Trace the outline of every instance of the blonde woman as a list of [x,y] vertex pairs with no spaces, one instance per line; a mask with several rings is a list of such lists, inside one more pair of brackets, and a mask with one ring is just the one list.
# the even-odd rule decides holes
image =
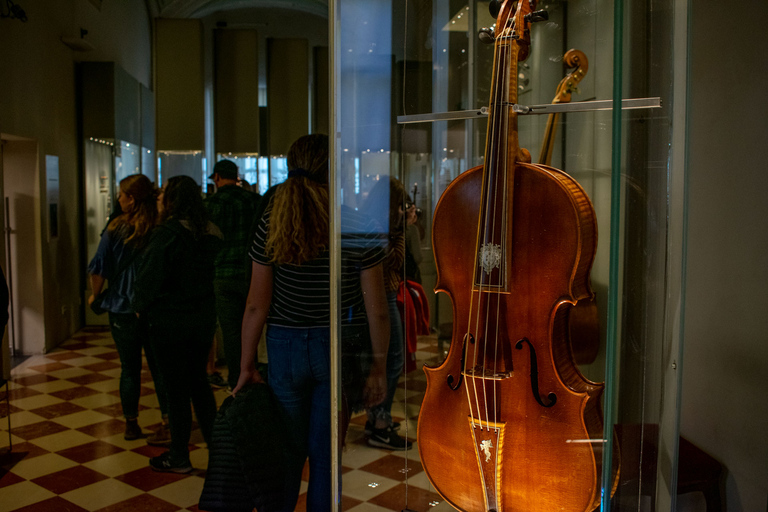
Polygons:
[[[90,306],[108,281],[109,285],[106,295],[100,299],[100,306],[108,312],[111,331],[121,362],[120,391],[121,404],[126,424],[124,437],[127,441],[145,437],[138,423],[139,402],[141,386],[142,348],[144,348],[154,381],[162,414],[167,419],[167,401],[162,379],[157,370],[155,354],[147,342],[147,324],[138,319],[131,305],[134,293],[134,281],[141,254],[157,221],[158,216],[154,186],[146,176],[138,174],[126,177],[120,182],[118,200],[122,213],[113,219],[104,231],[97,251],[88,267],[92,291],[89,301]],[[164,444],[171,441],[166,427],[162,426],[157,433],[148,440],[154,444]]]
[[[328,203],[328,138],[323,135],[309,135],[298,139],[289,150],[287,161],[289,170],[288,179],[277,188],[257,228],[250,255],[253,260],[251,281],[242,330],[241,375],[233,393],[237,394],[246,384],[264,382],[255,365],[261,329],[267,324],[268,384],[290,420],[287,427],[297,450],[285,486],[281,510],[293,510],[298,497],[303,464],[309,458],[310,474],[307,501],[307,511],[329,510],[331,503],[331,471],[330,378],[329,357],[331,341]],[[350,209],[342,210],[342,273],[339,288],[341,294],[343,351],[350,347],[367,347],[372,356],[370,371],[365,367],[356,372],[359,381],[345,387],[351,410],[374,405],[385,398],[386,388],[385,363],[390,331],[382,268],[384,253],[374,224]],[[349,354],[353,361],[359,354]]]

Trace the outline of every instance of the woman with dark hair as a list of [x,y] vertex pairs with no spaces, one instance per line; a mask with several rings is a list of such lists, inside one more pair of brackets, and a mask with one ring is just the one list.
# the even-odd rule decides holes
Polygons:
[[[330,309],[328,162],[328,138],[322,134],[300,137],[290,148],[287,159],[288,179],[278,187],[257,227],[250,255],[252,259],[252,276],[242,328],[241,375],[233,393],[237,394],[246,384],[264,382],[255,365],[258,344],[263,327],[267,325],[266,338],[269,357],[268,383],[290,422],[287,427],[296,451],[289,463],[290,471],[283,490],[281,510],[292,511],[297,501],[304,462],[309,459],[310,474],[306,507],[308,511],[328,510],[331,506],[331,496],[330,349]],[[349,409],[359,409],[382,402],[386,391],[385,362],[390,331],[382,268],[383,252],[374,223],[351,209],[343,207],[341,223],[342,241],[342,269],[340,281],[342,328],[342,350],[351,347],[366,347],[371,357],[370,368],[359,372],[359,381],[344,388]]]
[[199,186],[187,175],[170,178],[158,197],[161,222],[153,232],[137,274],[133,304],[135,310],[148,321],[150,342],[157,352],[160,369],[167,389],[171,438],[170,451],[149,460],[153,470],[186,474],[192,470],[188,450],[192,421],[190,401],[194,407],[196,419],[206,442],[210,441],[216,410],[215,398],[207,380],[206,364],[216,325],[213,288],[214,262],[222,237],[217,227],[208,221]]
[[[92,291],[88,301],[90,306],[103,289],[105,282],[109,281],[108,293],[100,299],[100,306],[108,312],[111,333],[121,361],[120,392],[121,404],[126,423],[124,439],[131,440],[145,437],[138,423],[138,410],[141,385],[142,347],[144,347],[157,392],[158,399],[163,416],[167,415],[167,405],[162,379],[157,369],[156,358],[151,346],[147,342],[146,324],[138,319],[131,304],[134,294],[134,281],[142,250],[147,244],[158,217],[154,186],[146,176],[139,174],[126,177],[120,182],[118,200],[120,211],[108,224],[102,235],[98,249],[88,267]],[[160,443],[169,438],[162,427],[149,441]]]

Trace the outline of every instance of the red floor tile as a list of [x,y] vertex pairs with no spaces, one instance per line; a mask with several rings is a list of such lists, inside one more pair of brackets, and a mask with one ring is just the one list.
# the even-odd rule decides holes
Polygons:
[[108,478],[107,476],[92,470],[84,466],[74,466],[74,467],[47,475],[33,479],[32,482],[57,494],[62,494],[78,488],[86,486]]
[[51,419],[63,416],[86,410],[85,408],[69,402],[63,402],[31,410],[31,412],[47,419]]
[[74,351],[88,349],[92,348],[95,346],[88,343],[80,342],[76,342],[78,343],[62,344],[60,347],[67,350]]
[[82,342],[92,341],[97,340],[104,339],[105,336],[101,333],[87,333],[73,336],[72,339]]
[[346,496],[342,495],[341,510],[346,511],[362,503],[362,501]]
[[120,452],[125,451],[125,449],[100,440],[80,445],[56,452],[57,454],[70,459],[81,464]]
[[93,389],[86,387],[80,386],[82,387],[78,387],[66,389],[55,392],[49,393],[52,396],[54,396],[62,400],[70,401],[76,399],[90,396],[100,393]]
[[12,447],[13,451],[0,457],[0,465],[5,467],[4,457],[15,457],[19,455],[24,459],[28,459],[51,452],[31,443],[23,442],[21,443],[14,443]]
[[[141,386],[140,389],[140,396],[145,396],[155,394],[155,390],[152,388]],[[120,393],[119,389],[118,389],[111,391],[107,393],[114,396],[120,396]]]
[[[368,502],[391,510],[402,510],[405,508],[412,510],[429,510],[432,503],[444,501],[437,493],[428,491],[412,486],[407,486],[407,494],[406,493],[406,484],[400,484],[368,500]],[[403,506],[405,495],[407,495],[407,508]]]
[[147,445],[144,445],[137,448],[132,449],[131,451],[150,458],[160,455],[169,449],[163,447],[159,447]]
[[12,377],[11,380],[13,382],[24,386],[28,386],[47,382],[51,381],[58,380],[58,378],[45,374],[40,374],[38,375],[33,375],[22,377]]
[[[8,405],[4,400],[0,405],[0,418],[7,418],[9,409],[11,414],[15,413],[23,410],[17,407],[12,404]],[[7,426],[7,420],[2,423],[4,423],[4,427]]]
[[12,401],[42,394],[41,392],[27,387],[18,388],[9,390],[8,395],[10,400]]
[[188,476],[172,473],[163,473],[154,471],[148,464],[146,467],[115,477],[115,479],[137,488],[145,492],[147,492],[163,486],[180,480]]
[[67,430],[69,428],[54,422],[48,421],[44,421],[19,427],[13,427],[11,431],[15,435],[27,441]]
[[84,355],[74,351],[67,350],[65,351],[57,351],[52,353],[46,354],[46,358],[51,359],[57,361],[65,361],[71,359],[86,357]]
[[[119,402],[110,405],[94,409],[93,410],[109,416],[115,417],[113,418],[123,417],[122,407]],[[140,404],[139,411],[142,407]]]
[[92,357],[94,357],[105,360],[112,360],[119,359],[119,353],[115,351],[113,352],[107,352],[100,354],[95,355]]
[[5,469],[0,469],[0,488],[6,487],[6,486],[15,484],[20,482],[25,481],[25,479]]
[[112,419],[78,428],[78,431],[99,439],[124,432],[125,428],[125,422],[117,419]]
[[175,512],[181,509],[177,506],[148,494],[144,494],[132,498],[97,510],[96,512],[132,512],[136,511],[149,512]]
[[405,480],[406,476],[411,477],[423,471],[423,467],[418,461],[414,461],[393,455],[387,455],[359,468],[362,470],[376,475],[385,477],[393,480],[400,481]]
[[88,512],[87,510],[58,496],[16,510],[13,512]]
[[37,371],[41,373],[45,373],[49,372],[63,369],[72,368],[72,366],[64,363],[58,362],[50,363],[34,366],[29,367],[29,369]]
[[69,378],[65,380],[75,383],[81,385],[81,386],[90,384],[95,382],[99,382],[112,379],[113,378],[99,373],[92,373]]
[[121,364],[110,361],[104,361],[99,363],[95,363],[83,366],[81,368],[96,372],[97,372],[119,368]]

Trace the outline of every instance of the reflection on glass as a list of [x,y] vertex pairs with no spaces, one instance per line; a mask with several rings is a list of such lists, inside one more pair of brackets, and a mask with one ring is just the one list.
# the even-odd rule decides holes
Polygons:
[[[130,175],[141,173],[141,168],[142,158],[141,149],[138,145],[129,143],[124,141],[116,141],[115,148],[115,185],[119,184],[122,179]],[[114,192],[117,193],[117,188]]]
[[114,196],[112,190],[114,162],[112,156],[113,142],[105,140],[92,139],[85,141],[85,200],[86,238],[86,258],[89,262],[96,252],[102,232],[112,211]]
[[156,177],[156,167],[157,163],[154,152],[150,149],[143,147],[141,149],[141,172],[148,177],[154,182]]
[[191,177],[199,184],[203,184],[207,182],[206,167],[206,162],[202,151],[157,151],[158,163],[158,184],[160,185],[166,182],[170,178],[175,176],[184,175]]
[[287,161],[286,157],[282,156],[272,157],[269,159],[270,169],[270,186],[272,186],[284,182],[288,174]]
[[238,171],[241,178],[255,191],[263,195],[269,187],[269,158],[258,156],[258,153],[218,153],[216,160],[227,159],[233,161],[238,167]]

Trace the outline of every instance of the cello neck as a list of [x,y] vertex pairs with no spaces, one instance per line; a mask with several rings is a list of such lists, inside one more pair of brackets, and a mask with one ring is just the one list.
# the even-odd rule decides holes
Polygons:
[[508,291],[507,269],[509,268],[511,255],[507,245],[511,237],[511,208],[514,190],[514,173],[517,162],[531,163],[529,151],[520,148],[517,126],[517,115],[512,108],[518,97],[518,61],[526,59],[529,51],[530,37],[526,15],[530,13],[536,1],[524,0],[515,3],[509,0],[502,5],[497,20],[497,25],[490,99],[480,216],[478,228],[477,249],[478,256],[475,269],[475,286],[477,290],[503,292]]

